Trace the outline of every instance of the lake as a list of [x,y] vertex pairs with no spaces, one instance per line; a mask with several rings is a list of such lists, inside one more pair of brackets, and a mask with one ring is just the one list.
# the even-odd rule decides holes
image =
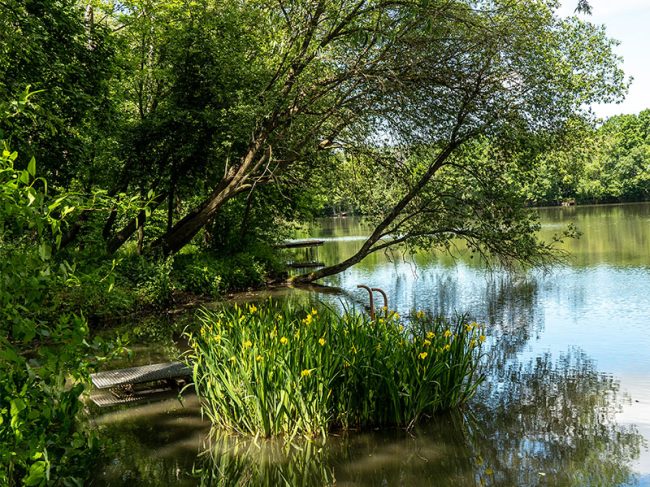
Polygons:
[[[486,485],[521,486],[650,485],[650,326],[650,204],[541,209],[542,237],[547,239],[571,222],[583,233],[578,240],[565,240],[560,246],[568,255],[567,261],[544,272],[508,273],[486,269],[479,263],[464,257],[455,260],[423,251],[415,255],[376,254],[341,274],[322,280],[324,284],[342,289],[341,295],[316,295],[302,291],[282,292],[283,299],[323,300],[335,306],[362,306],[368,295],[356,286],[361,283],[386,290],[390,307],[405,316],[417,309],[439,314],[464,313],[487,325],[490,349],[486,362],[489,377],[467,410],[441,417],[409,433],[398,430],[336,436],[323,443],[288,445],[220,437],[205,439],[209,427],[201,420],[195,398],[189,397],[183,407],[175,399],[103,413],[96,417],[97,425],[115,448],[97,472],[98,485],[317,485],[372,486],[395,485],[449,486]],[[361,244],[369,229],[357,218],[324,219],[305,232],[305,236],[324,239],[326,244],[307,255],[295,255],[297,261],[307,257],[329,264],[351,255]]]

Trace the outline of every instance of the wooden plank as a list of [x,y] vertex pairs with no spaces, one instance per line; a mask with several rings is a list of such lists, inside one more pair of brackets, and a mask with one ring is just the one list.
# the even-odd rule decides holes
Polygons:
[[277,248],[294,248],[313,247],[322,245],[326,242],[324,240],[310,239],[304,239],[302,240],[288,240],[281,244],[276,245]]
[[130,368],[107,371],[91,374],[91,379],[94,386],[98,389],[105,389],[132,384],[137,384],[155,381],[186,377],[192,375],[192,370],[184,364],[180,362],[171,362],[169,363],[162,363]]
[[288,264],[287,263],[288,267],[293,268],[306,268],[323,267],[326,265],[322,262],[313,261],[309,261],[307,262],[292,262]]

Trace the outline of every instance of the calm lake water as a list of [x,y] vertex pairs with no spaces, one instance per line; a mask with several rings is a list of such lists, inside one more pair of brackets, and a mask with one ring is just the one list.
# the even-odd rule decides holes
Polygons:
[[[600,486],[633,485],[650,486],[650,296],[650,204],[540,209],[545,239],[573,221],[582,233],[581,239],[567,241],[561,246],[569,255],[568,262],[547,272],[533,271],[521,274],[488,271],[477,262],[423,253],[413,256],[377,254],[339,275],[322,282],[343,289],[342,296],[308,294],[303,291],[290,292],[295,299],[321,299],[337,306],[361,305],[367,298],[358,283],[382,288],[388,293],[390,307],[405,315],[416,309],[445,314],[466,313],[487,325],[491,349],[488,359],[489,377],[466,412],[441,417],[415,432],[387,431],[333,437],[325,443],[286,445],[215,437],[207,440],[208,425],[201,420],[196,399],[190,396],[182,407],[175,399],[96,415],[97,425],[113,447],[97,471],[98,485],[244,485],[443,486]],[[369,229],[357,218],[323,220],[305,234],[325,239],[326,243],[308,257],[330,264],[351,255],[361,244]]]

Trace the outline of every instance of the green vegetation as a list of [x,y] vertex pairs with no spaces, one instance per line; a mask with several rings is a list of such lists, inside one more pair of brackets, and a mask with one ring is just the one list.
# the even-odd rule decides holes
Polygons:
[[483,377],[478,370],[481,344],[485,338],[477,324],[469,324],[459,317],[453,324],[418,313],[412,326],[406,330],[394,312],[373,322],[353,312],[340,316],[325,307],[302,310],[272,303],[216,312],[203,312],[200,332],[188,334],[191,351],[187,358],[194,368],[195,387],[203,402],[205,413],[216,427],[245,434],[265,436],[326,435],[330,430],[385,426],[411,426],[427,416],[461,405],[471,397]]
[[93,437],[77,421],[82,404],[79,399],[92,354],[98,351],[98,343],[88,344],[88,324],[82,317],[62,310],[56,305],[56,293],[79,283],[72,262],[53,259],[53,242],[59,242],[62,225],[75,199],[73,195],[48,195],[45,180],[36,177],[36,164],[33,158],[24,171],[13,167],[18,155],[5,147],[0,154],[0,220],[2,227],[0,238],[0,321],[2,328],[0,337],[0,485],[17,485],[74,484],[84,480],[97,447]]
[[539,170],[535,180],[528,187],[528,198],[532,204],[557,204],[569,201],[575,201],[579,203],[602,203],[640,201],[650,200],[650,110],[645,110],[637,115],[622,115],[612,117],[596,128],[581,124],[576,124],[564,142],[556,145],[538,158],[537,163]]
[[[370,254],[396,245],[448,249],[458,237],[472,250],[508,262],[538,263],[552,255],[552,245],[536,239],[537,219],[526,207],[532,202],[565,197],[577,183],[567,176],[576,157],[555,156],[548,148],[578,127],[592,130],[584,105],[621,99],[627,84],[605,30],[577,18],[558,19],[554,0],[389,0],[297,0],[286,3],[201,0],[3,0],[0,4],[0,362],[0,484],[83,483],[95,445],[78,420],[83,382],[102,351],[90,328],[111,318],[173,305],[189,293],[213,297],[285,277],[276,246],[300,224],[327,208],[354,204],[374,223],[359,252],[344,261],[297,278],[308,282],[345,270]],[[407,424],[423,415],[461,403],[473,392],[473,361],[463,329],[445,352],[415,350],[423,344],[392,326],[371,326],[358,316],[337,317],[320,309],[309,352],[284,371],[298,392],[274,420],[264,411],[250,416],[248,430],[274,434],[310,434],[369,424]],[[638,121],[621,119],[601,128],[610,156],[585,163],[585,198],[646,198],[644,114]],[[279,361],[277,344],[263,341],[265,321],[247,312],[243,321],[255,325],[261,360],[225,372],[261,373],[265,352]],[[362,366],[335,353],[318,363],[326,344],[356,347]],[[376,361],[379,344],[385,359],[405,365],[397,374]],[[299,325],[286,309],[283,333]],[[535,186],[539,173],[552,183]],[[211,343],[206,356],[222,349]],[[385,399],[388,409],[374,407]]]

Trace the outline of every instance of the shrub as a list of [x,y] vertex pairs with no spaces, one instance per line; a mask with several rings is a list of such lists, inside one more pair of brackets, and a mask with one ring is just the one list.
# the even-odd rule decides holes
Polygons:
[[229,291],[236,291],[264,285],[272,278],[279,275],[284,271],[284,267],[273,250],[266,246],[257,245],[250,247],[245,251],[223,258],[216,257],[208,253],[200,252],[177,255],[174,261],[172,278],[178,289],[190,292],[214,297]]
[[18,155],[3,147],[0,153],[0,371],[0,485],[80,485],[87,476],[96,448],[95,440],[78,420],[79,400],[93,347],[87,343],[88,327],[84,318],[68,313],[55,313],[57,293],[74,281],[74,264],[53,257],[66,215],[73,211],[74,198],[67,194],[48,195],[44,180],[36,177],[36,165],[33,158],[24,170],[15,169],[14,163]]
[[188,333],[190,348],[187,358],[193,365],[195,387],[202,400],[203,410],[215,426],[240,433],[269,437],[277,435],[326,435],[330,430],[383,426],[409,426],[440,411],[457,407],[469,399],[483,378],[477,369],[483,337],[479,325],[466,323],[461,317],[451,322],[419,314],[411,327],[406,329],[395,312],[373,322],[359,314],[347,313],[342,316],[323,306],[308,311],[270,302],[258,308],[254,305],[201,313],[202,325],[198,333]]

